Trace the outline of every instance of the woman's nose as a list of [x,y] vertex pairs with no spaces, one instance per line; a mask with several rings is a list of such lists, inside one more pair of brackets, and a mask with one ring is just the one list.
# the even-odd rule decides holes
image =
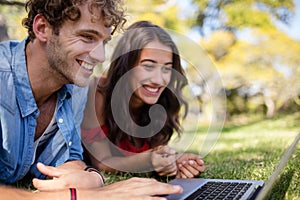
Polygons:
[[152,82],[156,84],[163,85],[165,84],[165,79],[164,75],[160,66],[156,66],[156,67],[153,73],[151,78]]

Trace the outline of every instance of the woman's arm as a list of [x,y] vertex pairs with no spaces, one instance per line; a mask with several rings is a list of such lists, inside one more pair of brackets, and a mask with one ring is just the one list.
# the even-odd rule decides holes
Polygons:
[[[108,139],[100,137],[101,140],[94,141],[89,144],[85,143],[85,146],[88,151],[89,156],[93,165],[97,167],[101,170],[104,170],[108,172],[114,172],[121,171],[126,172],[141,171],[139,170],[146,171],[152,169],[151,160],[151,153],[150,151],[139,154],[133,156],[125,157],[119,157],[113,156],[109,146],[112,145]],[[90,89],[88,94],[88,98],[85,110],[84,119],[81,126],[82,130],[86,129],[91,129],[97,126],[105,124],[105,117],[103,114],[105,107],[104,103],[105,96],[101,93],[96,91],[97,84],[105,84],[106,78],[104,77],[100,77],[102,78],[92,81],[90,85]],[[96,117],[94,116],[96,112]]]
[[[129,156],[125,157],[117,156],[113,156],[111,151],[110,148],[111,142],[106,138],[105,138],[100,141],[95,142],[93,143],[87,147],[92,164],[93,165],[97,167],[101,170],[105,170],[107,172],[144,172],[152,170],[151,157],[151,151],[147,151]],[[119,147],[115,147],[117,152]]]
[[[160,146],[154,149],[153,149],[125,157],[117,156],[113,156],[110,149],[110,142],[106,138],[94,143],[88,147],[90,158],[93,165],[97,167],[101,170],[105,170],[107,172],[143,172],[156,171],[159,175],[164,176],[172,176],[176,175],[177,171],[176,161],[175,163],[176,156],[175,151],[167,146]],[[118,149],[115,150],[118,151]]]

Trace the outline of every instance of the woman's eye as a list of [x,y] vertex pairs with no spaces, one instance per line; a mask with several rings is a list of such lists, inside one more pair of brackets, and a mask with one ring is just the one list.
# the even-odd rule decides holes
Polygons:
[[163,68],[162,66],[162,70],[164,73],[168,73],[171,72],[172,68],[173,67],[165,66]]
[[154,68],[154,65],[144,64],[142,66],[147,69],[149,69],[149,70]]

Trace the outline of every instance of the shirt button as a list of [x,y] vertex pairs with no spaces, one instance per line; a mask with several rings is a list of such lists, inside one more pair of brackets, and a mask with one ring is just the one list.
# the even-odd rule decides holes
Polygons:
[[59,118],[58,122],[61,123],[63,123],[63,119],[61,118]]
[[71,141],[67,144],[70,146],[72,146],[72,141]]

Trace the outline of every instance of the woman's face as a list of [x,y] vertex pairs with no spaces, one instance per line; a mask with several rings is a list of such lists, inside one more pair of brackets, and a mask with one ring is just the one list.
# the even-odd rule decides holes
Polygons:
[[172,51],[170,47],[164,45],[157,41],[154,41],[147,44],[141,51],[140,59],[138,60],[137,65],[133,68],[133,72],[132,77],[130,82],[134,92],[132,99],[132,106],[136,107],[140,106],[145,103],[151,105],[156,103],[164,89],[166,88],[170,81],[172,73],[172,65],[173,67],[172,58]]

